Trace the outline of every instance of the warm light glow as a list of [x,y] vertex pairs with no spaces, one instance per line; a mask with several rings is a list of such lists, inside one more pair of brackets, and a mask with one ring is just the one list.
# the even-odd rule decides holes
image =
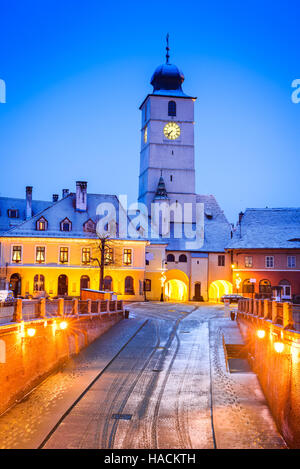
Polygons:
[[230,282],[223,280],[216,280],[210,284],[209,291],[209,299],[213,301],[218,301],[223,295],[228,294],[232,294],[233,290],[232,285]]
[[36,329],[32,328],[28,328],[27,330],[27,334],[30,338],[31,337],[35,336],[36,332]]
[[262,330],[257,330],[257,334],[258,338],[263,339],[265,336],[266,335],[265,330],[261,329]]
[[20,325],[19,334],[19,335],[21,338],[25,337],[24,325],[24,321],[22,321]]
[[175,301],[186,301],[187,299],[187,286],[183,281],[176,279],[172,279],[168,281],[167,280],[165,287],[165,295],[168,300]]
[[284,349],[284,344],[281,342],[275,342],[274,344],[274,348],[277,353],[282,353]]
[[147,126],[145,126],[144,133],[144,143],[147,143],[147,134],[148,134],[147,130]]
[[65,330],[68,326],[67,322],[66,321],[62,321],[60,324],[60,328],[61,330]]
[[177,139],[180,135],[180,128],[178,124],[174,122],[170,122],[166,124],[164,128],[164,133],[165,137],[171,140],[173,140]]
[[232,264],[231,267],[233,270],[235,268],[235,264]]

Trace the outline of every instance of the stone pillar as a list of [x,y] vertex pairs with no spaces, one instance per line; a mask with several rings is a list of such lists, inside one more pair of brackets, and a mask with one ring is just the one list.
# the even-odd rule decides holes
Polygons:
[[272,323],[276,324],[277,322],[277,302],[273,301],[272,302]]
[[87,301],[87,312],[90,316],[91,314],[92,310],[91,312],[92,301],[93,300],[89,299]]
[[19,299],[16,299],[15,307],[14,311],[13,320],[15,322],[21,322],[22,320],[22,299],[18,298]]
[[58,301],[58,308],[57,315],[63,317],[64,315],[64,300],[63,298],[59,298]]
[[267,319],[268,317],[268,308],[269,300],[267,299],[265,299],[263,300],[264,304],[264,319]]
[[40,300],[39,309],[39,317],[41,318],[45,318],[46,316],[46,300],[45,298],[41,298]]
[[101,312],[101,300],[97,300],[97,312],[100,316]]
[[283,305],[283,327],[286,328],[291,327],[293,324],[293,315],[292,306],[290,303],[284,302]]
[[78,306],[78,300],[79,299],[75,298],[71,301],[73,302],[72,307],[72,313],[74,316],[78,316],[79,315]]

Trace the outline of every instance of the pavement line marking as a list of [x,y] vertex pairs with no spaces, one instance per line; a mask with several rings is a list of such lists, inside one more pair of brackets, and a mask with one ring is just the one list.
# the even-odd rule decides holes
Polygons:
[[104,373],[112,363],[120,354],[135,337],[148,322],[148,318],[129,339],[114,356],[101,371],[86,388],[61,417],[52,429],[44,439],[37,449],[42,449],[52,436],[66,417],[68,416],[73,409],[80,401],[95,383]]

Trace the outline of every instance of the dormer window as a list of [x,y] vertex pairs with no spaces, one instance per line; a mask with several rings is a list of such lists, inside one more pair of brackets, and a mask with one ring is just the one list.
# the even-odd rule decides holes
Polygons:
[[176,116],[176,102],[174,101],[169,101],[168,104],[168,116]]
[[61,221],[60,226],[60,230],[66,232],[70,232],[72,229],[72,225],[71,221],[67,218],[65,218],[65,219]]
[[8,217],[11,218],[19,218],[19,210],[15,209],[8,209]]
[[83,225],[83,231],[86,232],[95,233],[96,228],[96,224],[95,223],[92,219],[88,219]]
[[43,217],[41,217],[41,218],[37,220],[36,225],[36,229],[39,231],[43,231],[47,230],[48,223],[46,219]]

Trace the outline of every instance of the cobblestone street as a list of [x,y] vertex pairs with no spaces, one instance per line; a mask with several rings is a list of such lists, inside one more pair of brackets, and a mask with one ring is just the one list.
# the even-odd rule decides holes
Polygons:
[[130,318],[120,322],[56,373],[52,375],[0,418],[0,448],[146,448],[192,449],[229,448],[286,448],[285,443],[278,433],[255,374],[251,372],[239,373],[229,373],[226,368],[222,339],[228,343],[243,343],[236,323],[231,321],[221,305],[184,303],[180,304],[162,303],[137,303],[129,306]]

